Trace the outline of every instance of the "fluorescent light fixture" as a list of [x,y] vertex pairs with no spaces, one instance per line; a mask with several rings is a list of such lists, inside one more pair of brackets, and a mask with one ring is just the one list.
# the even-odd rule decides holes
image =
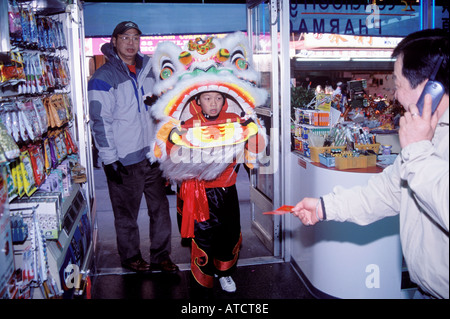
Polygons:
[[296,58],[297,63],[298,62],[395,62],[395,59],[386,57],[387,58],[355,58],[345,57],[341,57],[339,58]]
[[395,62],[396,59],[392,58],[351,58],[351,61],[358,62]]
[[296,58],[296,61],[301,62],[342,62],[347,61],[348,63],[351,59],[348,57],[341,57],[339,58]]

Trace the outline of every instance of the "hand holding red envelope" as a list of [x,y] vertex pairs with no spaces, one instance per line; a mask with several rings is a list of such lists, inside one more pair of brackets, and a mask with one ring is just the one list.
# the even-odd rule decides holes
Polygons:
[[291,213],[294,206],[284,205],[279,208],[275,210],[267,212],[265,212],[262,214],[269,215],[282,215],[287,213]]

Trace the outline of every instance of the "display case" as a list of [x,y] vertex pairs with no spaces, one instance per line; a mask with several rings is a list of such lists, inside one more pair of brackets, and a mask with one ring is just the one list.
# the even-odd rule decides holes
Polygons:
[[83,296],[86,290],[95,247],[95,203],[90,130],[88,129],[86,76],[84,72],[84,33],[82,5],[77,1],[64,1],[54,0],[40,1],[0,0],[1,49],[0,58],[1,75],[0,90],[0,126],[2,137],[0,142],[2,177],[6,183],[6,199],[1,203],[2,221],[9,221],[12,236],[8,241],[13,253],[13,272],[2,269],[0,290],[3,298],[70,298]]
[[[391,298],[398,299],[410,297],[411,290],[402,289],[402,277],[403,273],[402,256],[399,234],[399,220],[396,216],[383,219],[371,225],[361,226],[351,223],[343,223],[331,221],[320,223],[312,227],[303,226],[298,220],[292,220],[290,232],[292,245],[292,260],[311,292],[318,298],[344,298],[348,299],[361,298],[373,299],[378,298]],[[304,197],[319,197],[332,191],[333,187],[338,186],[349,187],[366,183],[370,177],[383,171],[378,167],[347,170],[331,169],[302,156],[292,153],[288,160],[293,183],[287,194],[289,204],[294,204]]]

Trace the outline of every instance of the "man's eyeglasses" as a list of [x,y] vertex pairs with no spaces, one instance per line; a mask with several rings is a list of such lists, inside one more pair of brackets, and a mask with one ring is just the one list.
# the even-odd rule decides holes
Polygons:
[[141,41],[140,40],[140,36],[118,36],[118,38],[122,40],[127,42],[131,40],[135,42]]

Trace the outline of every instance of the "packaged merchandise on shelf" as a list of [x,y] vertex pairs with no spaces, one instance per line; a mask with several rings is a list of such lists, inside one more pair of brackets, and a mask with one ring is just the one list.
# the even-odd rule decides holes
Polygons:
[[[16,269],[8,283],[6,285],[8,292],[7,298],[14,299],[26,299],[33,298],[33,293],[36,287],[45,298],[56,297],[62,293],[58,291],[57,286],[49,271],[49,266],[47,244],[47,237],[50,233],[46,229],[48,226],[49,220],[44,213],[40,214],[36,212],[37,205],[31,203],[24,203],[21,208],[17,205],[11,208],[10,217],[12,221],[21,221],[13,225],[26,229],[26,236],[23,236],[20,241],[14,243],[14,250],[21,253],[14,254],[14,263],[21,266]],[[45,286],[45,291],[41,292],[42,286]],[[44,212],[44,208],[40,210]]]
[[296,125],[306,124],[309,125],[315,126],[326,127],[330,125],[330,113],[325,111],[317,110],[305,110],[297,108],[295,108],[295,121]]
[[35,10],[30,2],[18,2],[14,0],[9,0],[8,4],[10,39],[12,47],[10,52],[6,52],[10,59],[0,60],[0,88],[6,88],[13,94],[36,94],[48,92],[57,89],[62,89],[68,86],[70,82],[70,75],[66,50],[67,48],[66,41],[63,30],[63,23],[56,18],[44,16],[39,18],[35,14]]
[[66,47],[66,42],[62,28],[63,26],[61,22],[51,17],[38,17],[35,15],[31,2],[19,2],[15,0],[9,0],[8,3],[9,27],[10,38],[12,43],[21,45],[25,47],[44,50],[52,50],[64,48]]
[[324,146],[332,145],[336,146],[340,146],[348,144],[357,145],[364,144],[364,145],[376,143],[376,135],[369,132],[368,128],[364,127],[357,123],[350,123],[346,124],[339,124],[335,126],[331,129],[330,133],[325,140]]
[[17,51],[12,51],[9,53],[10,61],[0,61],[0,86],[11,85],[17,85],[26,82],[26,78],[23,61],[22,54]]
[[[323,90],[319,85],[315,91],[315,97],[308,105],[315,104],[315,109],[294,108],[295,115],[293,129],[293,149],[302,155],[310,158],[314,162],[322,162],[325,166],[333,167],[335,162],[334,158],[338,152],[345,150],[358,150],[362,153],[368,152],[376,157],[380,149],[380,144],[376,142],[376,135],[377,129],[392,129],[394,120],[398,116],[394,105],[385,99],[378,97],[366,96],[363,91],[357,93],[362,95],[367,102],[358,107],[349,104],[342,97],[342,92],[333,92],[331,88]],[[355,164],[343,165],[344,161],[340,161],[339,167],[365,166],[362,159],[354,160]],[[359,85],[364,85],[364,80],[354,82]],[[371,158],[367,166],[372,166],[374,158]],[[346,110],[342,114],[340,110]]]
[[[0,100],[0,163],[6,164],[9,195],[11,200],[17,197],[30,196],[40,187],[49,188],[48,185],[54,183],[61,185],[60,189],[66,196],[72,182],[66,164],[61,165],[67,157],[78,153],[78,148],[72,137],[69,121],[73,120],[71,100],[68,94],[62,93],[30,98],[26,97],[20,98]],[[53,170],[62,170],[64,178],[51,177],[46,184],[45,180],[49,177]],[[70,170],[76,165],[71,163]],[[77,178],[77,182],[84,181]],[[47,104],[46,108],[43,101]]]
[[332,153],[331,150],[342,151],[346,149],[351,151],[356,150],[369,152],[376,156],[379,152],[380,144],[376,142],[376,134],[370,133],[368,129],[356,123],[350,123],[344,124],[340,123],[330,129],[329,134],[323,137],[322,146],[316,147],[311,147],[311,160],[315,162],[319,162],[319,154],[324,153]]
[[346,153],[348,154],[343,154],[335,158],[335,164],[336,168],[341,170],[357,168],[363,168],[376,166],[376,161],[377,157],[376,154],[372,154],[365,151],[355,151],[351,152]]

